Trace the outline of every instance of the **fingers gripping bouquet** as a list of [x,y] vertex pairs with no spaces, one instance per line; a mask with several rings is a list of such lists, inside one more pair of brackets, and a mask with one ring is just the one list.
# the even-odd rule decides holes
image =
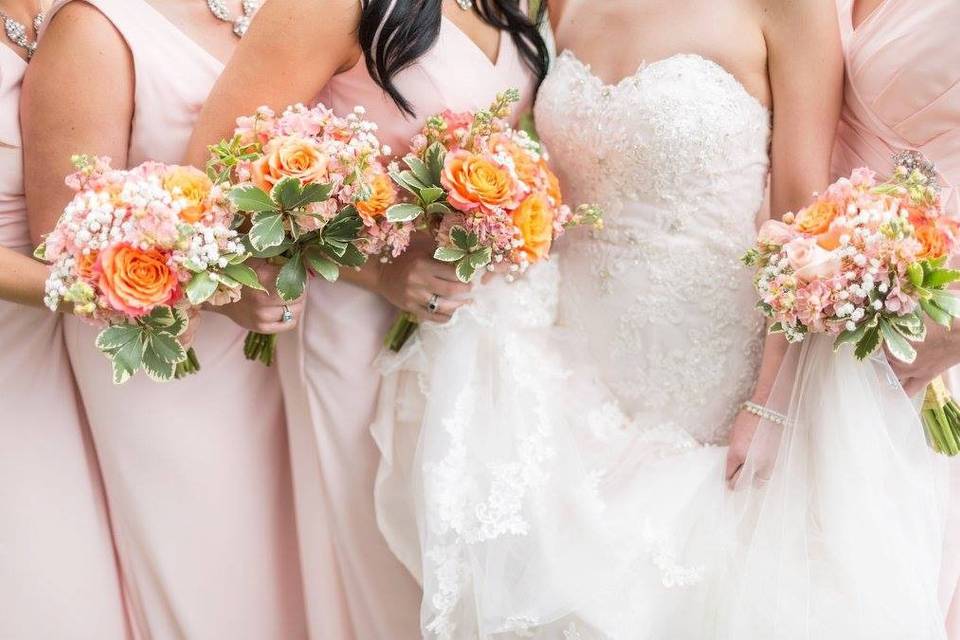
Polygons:
[[[238,118],[234,137],[210,148],[212,155],[207,168],[212,180],[223,185],[236,208],[249,216],[245,241],[250,254],[282,264],[275,286],[281,299],[294,301],[304,293],[308,274],[318,274],[330,281],[336,281],[341,266],[359,268],[372,256],[386,260],[405,251],[413,225],[387,220],[386,210],[397,201],[397,193],[380,158],[390,152],[375,137],[376,125],[364,119],[361,106],[343,118],[321,104],[311,108],[294,104],[279,115],[263,106],[252,116]],[[248,358],[272,364],[276,337],[252,333],[248,335],[244,349]]]
[[[472,113],[445,112],[428,119],[421,133],[412,140],[410,153],[402,160],[408,169],[391,171],[390,178],[407,193],[406,201],[392,205],[387,212],[387,219],[399,223],[414,223],[433,234],[437,244],[434,259],[455,264],[457,277],[463,282],[470,282],[477,272],[505,265],[510,275],[522,273],[532,264],[547,258],[553,243],[568,227],[581,224],[601,225],[601,213],[596,207],[584,205],[574,210],[563,202],[559,181],[547,164],[547,155],[536,140],[524,132],[513,128],[505,121],[520,95],[515,89],[499,94],[488,109]],[[416,329],[416,317],[405,313],[396,320],[386,339],[387,347],[397,352]]]
[[223,304],[240,299],[242,286],[262,289],[253,270],[243,262],[249,257],[235,228],[236,219],[229,201],[202,171],[192,168],[148,162],[129,170],[111,169],[108,158],[74,157],[77,171],[65,180],[77,193],[35,255],[53,265],[46,286],[46,304],[55,311],[63,301],[72,303],[74,313],[105,325],[95,344],[112,360],[114,383],[123,383],[141,368],[154,380],[165,381],[197,371],[200,367],[195,353],[183,344],[183,335],[200,304]]
[[[960,272],[945,266],[958,249],[958,223],[943,214],[933,171],[917,154],[902,154],[892,179],[879,183],[870,169],[859,169],[830,186],[816,201],[795,215],[787,214],[782,221],[767,221],[760,230],[757,245],[744,256],[744,263],[757,269],[755,281],[761,311],[774,321],[769,330],[783,333],[790,342],[802,341],[809,332],[835,335],[835,348],[852,343],[856,359],[864,359],[884,346],[891,356],[909,364],[917,357],[912,343],[924,341],[926,317],[948,328],[960,313],[960,301],[945,288],[960,277]],[[952,455],[960,454],[960,411],[939,379],[928,387],[922,417],[931,444],[939,452]]]

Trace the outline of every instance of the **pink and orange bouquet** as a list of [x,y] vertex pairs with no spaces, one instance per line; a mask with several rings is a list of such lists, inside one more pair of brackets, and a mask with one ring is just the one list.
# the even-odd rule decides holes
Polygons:
[[[894,176],[880,183],[870,169],[859,169],[834,183],[809,206],[778,221],[770,220],[760,228],[757,244],[744,257],[744,263],[757,269],[755,285],[760,298],[758,308],[773,321],[770,332],[782,332],[789,341],[798,342],[811,332],[835,336],[835,348],[852,343],[855,357],[862,360],[884,347],[891,356],[909,364],[917,355],[912,344],[926,339],[926,317],[948,329],[960,314],[960,301],[945,288],[960,277],[960,272],[945,266],[957,252],[960,232],[957,222],[943,214],[933,171],[917,154],[900,155]],[[939,451],[953,455],[960,452],[960,412],[939,381],[929,387],[923,416],[932,442]]]
[[[338,279],[340,267],[360,268],[370,257],[387,260],[406,250],[413,225],[388,220],[386,212],[397,200],[397,193],[381,158],[390,151],[378,142],[375,124],[363,118],[364,112],[361,106],[342,118],[320,103],[312,108],[294,104],[279,115],[263,106],[252,116],[239,117],[233,138],[210,148],[212,156],[206,170],[213,181],[224,186],[237,209],[250,216],[245,241],[252,256],[283,263],[275,285],[278,293],[284,300],[294,300],[303,295],[309,274],[318,274],[330,281]],[[275,348],[275,337],[250,333],[245,346],[247,357],[271,364]]]
[[123,383],[141,368],[154,380],[165,381],[199,370],[196,354],[181,343],[191,317],[200,304],[220,305],[239,300],[244,286],[262,289],[253,270],[243,262],[249,257],[235,228],[234,210],[223,193],[203,172],[193,168],[148,162],[129,170],[111,169],[108,159],[79,156],[73,159],[77,170],[66,181],[77,193],[35,255],[53,265],[46,286],[46,304],[55,311],[63,301],[73,304],[73,312],[105,326],[95,343],[112,361],[114,383]]
[[[601,225],[601,212],[595,207],[586,205],[573,209],[563,202],[559,180],[549,167],[547,155],[539,143],[527,133],[511,127],[506,120],[519,96],[515,89],[499,94],[489,109],[471,113],[446,112],[429,118],[421,132],[412,140],[410,153],[403,159],[406,170],[395,167],[389,177],[408,194],[404,201],[393,205],[387,210],[387,219],[401,223],[414,223],[430,231],[436,240],[435,259],[455,264],[457,277],[464,282],[470,282],[477,272],[503,265],[510,277],[524,272],[529,266],[547,258],[553,243],[568,227],[582,224]],[[394,351],[399,350],[415,329],[417,321],[409,314],[402,314],[390,331],[385,344]]]

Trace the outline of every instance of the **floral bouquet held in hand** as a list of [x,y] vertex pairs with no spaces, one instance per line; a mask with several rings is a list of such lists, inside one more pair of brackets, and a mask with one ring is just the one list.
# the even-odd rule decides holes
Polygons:
[[[207,168],[210,179],[226,188],[229,197],[239,211],[250,215],[245,243],[252,256],[282,263],[275,285],[278,295],[286,301],[296,300],[304,293],[308,274],[319,274],[330,282],[338,279],[340,266],[359,268],[373,255],[385,261],[405,251],[413,225],[387,221],[386,210],[396,202],[397,193],[380,158],[390,152],[375,138],[376,125],[364,119],[361,106],[342,118],[321,104],[311,108],[295,104],[278,116],[263,106],[252,116],[238,118],[234,137],[210,148],[212,155]],[[273,360],[276,336],[250,333],[245,344],[245,355],[269,365]]]
[[[421,133],[413,139],[411,153],[402,160],[408,169],[391,171],[390,177],[410,196],[403,202],[394,205],[387,210],[387,219],[399,223],[414,223],[432,233],[436,241],[435,259],[455,264],[457,277],[463,282],[470,282],[477,272],[503,267],[508,271],[508,278],[525,271],[530,265],[547,258],[553,242],[570,226],[584,224],[601,225],[601,213],[596,207],[584,205],[574,210],[563,203],[559,181],[547,164],[547,156],[539,143],[526,133],[510,127],[506,120],[519,95],[515,89],[499,94],[490,108],[474,113],[445,113],[429,118]],[[398,352],[416,328],[416,317],[405,312],[395,322],[386,339],[386,347]]]
[[[774,321],[770,332],[782,332],[791,343],[801,341],[809,332],[835,335],[835,348],[852,343],[855,357],[862,360],[884,347],[891,356],[909,364],[917,357],[913,344],[925,340],[927,317],[948,329],[960,312],[960,301],[945,288],[960,277],[960,272],[946,267],[958,248],[957,222],[943,214],[934,174],[917,154],[898,155],[896,172],[887,182],[878,182],[870,169],[859,169],[830,186],[812,205],[779,221],[767,221],[760,230],[757,245],[744,256],[744,263],[758,269],[755,281],[761,311]],[[960,411],[939,378],[928,387],[921,416],[930,442],[938,452],[950,455],[960,454]]]
[[73,159],[78,171],[67,178],[67,184],[77,192],[53,230],[34,254],[53,265],[46,286],[46,304],[55,311],[63,301],[72,303],[74,314],[108,325],[98,336],[96,346],[112,360],[114,383],[123,383],[141,368],[154,380],[165,381],[198,371],[200,365],[193,350],[182,343],[190,319],[201,304],[219,305],[239,300],[243,285],[262,290],[253,269],[243,263],[249,256],[236,229],[232,205],[203,172],[192,168],[148,162],[129,170],[112,170],[107,159],[78,156]]

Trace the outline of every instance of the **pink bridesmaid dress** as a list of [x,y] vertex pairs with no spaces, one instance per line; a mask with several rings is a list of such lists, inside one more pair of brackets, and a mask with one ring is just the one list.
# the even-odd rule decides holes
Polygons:
[[[885,175],[892,170],[891,156],[903,150],[918,150],[935,163],[945,189],[948,212],[960,216],[960,45],[960,0],[886,0],[854,29],[852,16],[854,0],[838,0],[842,31],[845,43],[846,81],[843,110],[834,155],[834,174],[847,176],[854,167],[867,166]],[[960,504],[960,461],[951,461],[952,495],[947,547],[941,584],[949,637],[953,640],[960,640]],[[951,373],[953,392],[960,392],[955,369]]]
[[[137,638],[164,640],[297,640],[306,637],[305,622],[282,399],[276,370],[246,361],[241,350],[245,331],[224,316],[203,312],[194,342],[203,370],[182,380],[159,385],[140,374],[121,387],[111,384],[109,363],[93,344],[98,330],[75,319],[65,324],[67,346],[91,429],[105,484],[132,623]],[[128,159],[130,166],[149,160],[181,162],[197,114],[224,65],[144,0],[85,0],[110,20],[129,46],[135,70],[135,104]],[[48,24],[69,0],[59,0],[48,13]]]
[[[311,536],[313,526],[323,531],[329,520],[354,637],[358,640],[412,640],[419,637],[420,589],[414,579],[391,552],[378,528],[373,499],[379,452],[369,432],[379,386],[379,374],[374,362],[397,311],[380,296],[346,282],[332,284],[316,279],[311,284],[300,334],[280,337],[281,373],[291,435],[297,514],[301,536]],[[368,117],[380,125],[379,139],[400,155],[427,116],[448,108],[457,111],[483,109],[502,90],[517,87],[528,100],[534,91],[534,80],[509,35],[503,33],[495,63],[451,21],[444,17],[437,42],[430,51],[394,79],[402,94],[411,102],[418,117],[407,117],[369,76],[362,58],[351,70],[335,76],[317,98],[341,114],[363,104]],[[310,578],[330,569],[304,555],[303,570],[309,588]]]
[[[48,312],[0,301],[0,603],[0,640],[119,640],[128,637],[118,571],[99,474],[75,391],[74,380],[63,342],[61,317]],[[0,43],[0,245],[29,256],[33,248],[28,233],[23,183],[19,112],[20,85],[27,63],[5,45]]]

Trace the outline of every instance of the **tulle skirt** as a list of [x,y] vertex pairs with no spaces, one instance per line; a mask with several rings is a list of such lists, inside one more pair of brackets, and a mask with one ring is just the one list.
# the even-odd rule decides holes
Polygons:
[[829,339],[814,337],[788,352],[769,405],[787,416],[787,425],[762,422],[735,490],[727,490],[723,475],[727,448],[701,444],[688,434],[702,430],[674,423],[668,413],[655,423],[633,421],[574,353],[577,339],[554,326],[558,287],[556,264],[537,265],[516,284],[497,281],[476,290],[474,301],[445,326],[427,325],[401,353],[381,357],[384,378],[373,434],[383,455],[376,486],[377,519],[392,549],[424,586],[421,619],[423,637],[440,639],[651,640],[931,640],[945,638],[936,592],[943,537],[944,486],[939,461],[928,449],[916,411],[882,357],[858,364],[845,350],[835,354]]

